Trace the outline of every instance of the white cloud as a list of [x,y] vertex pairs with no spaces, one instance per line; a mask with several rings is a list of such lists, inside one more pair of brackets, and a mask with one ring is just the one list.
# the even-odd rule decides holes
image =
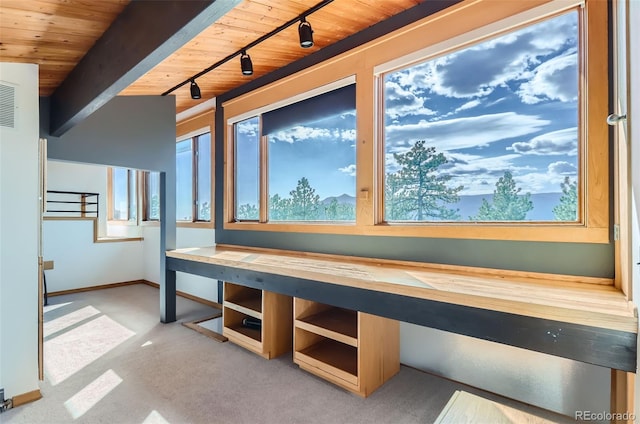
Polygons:
[[518,137],[536,132],[551,122],[535,116],[521,115],[514,112],[502,113],[452,119],[433,122],[421,121],[415,124],[401,125],[390,125],[386,127],[387,152],[407,151],[416,140],[426,140],[428,146],[435,146],[438,151],[446,151],[481,146],[486,146],[491,143],[508,138]]
[[305,140],[331,137],[331,130],[326,128],[317,128],[301,126],[297,126],[283,131],[279,131],[270,135],[268,139],[272,142],[285,142],[292,143]]
[[498,87],[506,87],[510,81],[532,78],[531,67],[539,65],[544,58],[562,53],[569,47],[576,44],[577,24],[577,13],[572,12],[519,30],[452,53],[417,66],[397,72],[389,77],[388,81],[396,83],[403,87],[415,86],[422,87],[440,95],[452,98],[472,99],[489,95]]
[[482,104],[481,100],[476,99],[467,102],[455,109],[455,110],[445,114],[432,119],[432,121],[439,120],[455,115],[462,111],[468,110],[476,107]]
[[346,130],[336,129],[332,132],[332,136],[334,139],[338,139],[342,141],[350,141],[352,142],[356,140],[356,130],[354,129]]
[[564,181],[565,176],[550,172],[534,172],[521,175],[518,181],[519,186],[523,188],[523,191],[534,193],[545,193],[560,192],[561,183]]
[[355,164],[351,164],[347,166],[342,168],[339,168],[339,171],[348,175],[351,176],[355,177],[356,175],[356,166]]
[[400,168],[392,153],[385,153],[385,173],[389,173],[390,172],[392,173],[398,171]]
[[236,125],[236,131],[240,134],[254,137],[258,137],[258,123],[257,119],[252,118],[244,121],[238,122]]
[[454,113],[458,113],[458,112],[471,109],[476,107],[480,105],[482,101],[475,99],[477,100],[472,100],[467,102],[461,106],[456,109]]
[[572,176],[576,175],[577,169],[576,165],[570,163],[565,161],[558,161],[552,163],[548,165],[548,174],[554,174],[566,176]]
[[528,141],[522,142],[514,142],[508,149],[520,154],[543,155],[577,155],[577,137],[578,135],[576,126],[543,134],[535,137]]
[[428,99],[417,96],[419,95],[410,89],[402,86],[396,82],[390,81],[385,84],[385,112],[387,116],[393,120],[400,117],[411,116],[428,116],[436,114],[436,112],[424,106],[424,102]]
[[516,154],[512,154],[490,157],[453,153],[450,155],[452,166],[445,171],[452,176],[450,181],[452,185],[461,185],[465,187],[461,194],[467,195],[492,193],[495,188],[495,184],[499,178],[503,176],[505,171],[508,170],[512,172],[516,180],[521,175],[535,171],[535,168],[527,166],[516,166],[513,161],[521,157]]
[[528,81],[520,85],[518,93],[524,103],[533,104],[548,100],[558,100],[562,102],[574,101],[577,99],[578,87],[577,53],[560,56],[551,59],[543,63],[532,71],[534,76]]

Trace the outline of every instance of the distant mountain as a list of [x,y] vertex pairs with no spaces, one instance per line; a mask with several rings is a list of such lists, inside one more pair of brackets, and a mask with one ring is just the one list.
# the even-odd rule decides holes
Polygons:
[[[532,221],[551,221],[555,220],[553,213],[553,209],[559,202],[562,193],[538,193],[530,195],[534,208],[527,213],[526,219]],[[484,198],[491,203],[493,196],[492,194],[484,194],[482,195],[476,195],[460,196],[460,200],[455,207],[459,209],[460,214],[464,220],[468,220],[470,216],[476,216]]]
[[[527,215],[527,220],[534,221],[554,221],[553,208],[559,203],[562,193],[538,193],[530,195],[533,203],[534,207]],[[476,215],[484,197],[489,203],[492,199],[492,194],[484,194],[482,195],[474,195],[460,196],[460,200],[456,205],[452,205],[453,208],[457,208],[464,221],[468,220],[470,216]],[[339,204],[343,203],[355,205],[356,198],[347,194],[343,194],[339,196],[331,196],[321,200],[321,205],[330,204],[334,198]]]
[[348,204],[355,205],[356,203],[356,198],[347,194],[343,194],[339,196],[331,196],[324,199],[319,202],[324,205],[329,204],[335,199],[337,200],[338,204]]

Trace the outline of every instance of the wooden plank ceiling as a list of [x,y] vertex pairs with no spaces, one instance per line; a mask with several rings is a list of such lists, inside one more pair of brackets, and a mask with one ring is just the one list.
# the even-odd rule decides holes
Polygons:
[[[130,0],[1,0],[0,5],[0,62],[36,63],[40,65],[40,96],[50,96],[73,68],[128,4]],[[197,79],[202,92],[202,100],[191,100],[188,84],[175,91],[178,113],[288,64],[414,6],[425,0],[335,0],[307,18],[314,30],[314,46],[305,50],[299,46],[296,24],[252,48],[248,52],[253,60],[254,72],[252,76],[242,76],[238,57]],[[120,95],[159,95],[306,11],[320,1],[290,0],[245,0],[216,22],[125,89]]]

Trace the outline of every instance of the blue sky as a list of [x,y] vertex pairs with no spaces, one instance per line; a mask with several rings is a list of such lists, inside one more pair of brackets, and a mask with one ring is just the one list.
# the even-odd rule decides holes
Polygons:
[[[385,75],[385,163],[387,171],[397,170],[392,154],[405,152],[418,140],[425,140],[450,160],[442,170],[453,176],[451,184],[466,187],[460,194],[492,194],[498,178],[508,169],[524,192],[538,193],[561,192],[560,184],[566,176],[576,179],[578,166],[577,147],[577,74],[577,12],[574,11],[470,47]],[[355,196],[355,114],[344,114],[276,133],[269,136],[269,193],[288,196],[299,178],[307,177],[321,198],[347,193]],[[257,125],[238,125],[239,156],[252,164],[256,158],[248,154],[257,141]],[[257,169],[252,173],[246,165],[239,180],[239,203],[245,203],[251,199],[242,193],[257,189]]]
[[[331,196],[338,196],[345,193],[355,197],[355,113],[346,113],[272,134],[269,138],[269,181],[270,197],[277,193],[282,197],[290,197],[289,192],[295,188],[299,179],[306,177],[321,199]],[[255,203],[254,199],[257,195],[258,170],[249,164],[257,163],[258,122],[254,119],[241,122],[237,127],[238,135],[238,157],[242,158],[239,164],[242,168],[238,174],[238,204]]]
[[427,140],[426,144],[445,154],[449,160],[445,171],[453,176],[451,185],[462,185],[466,188],[459,194],[491,194],[499,177],[508,169],[512,172],[515,180],[523,190],[533,193],[558,192],[565,175],[575,179],[577,168],[577,12],[572,12],[520,30],[385,76],[386,121],[385,126],[387,171],[397,170],[392,154],[405,152],[417,140]]

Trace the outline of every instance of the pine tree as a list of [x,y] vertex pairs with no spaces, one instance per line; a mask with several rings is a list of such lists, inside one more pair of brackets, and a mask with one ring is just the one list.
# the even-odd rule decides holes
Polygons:
[[319,195],[315,194],[315,190],[311,187],[307,178],[305,177],[299,180],[295,189],[290,192],[291,197],[290,201],[291,211],[291,220],[315,220],[319,219],[319,208],[320,204],[319,199]]
[[324,216],[320,218],[329,221],[351,221],[355,220],[355,209],[354,205],[347,203],[340,203],[336,198],[332,198],[329,204],[324,207]]
[[494,192],[491,204],[483,197],[478,213],[475,217],[470,217],[471,220],[478,221],[521,221],[526,219],[526,214],[533,209],[533,204],[530,198],[530,193],[520,194],[521,188],[517,187],[510,171],[506,171],[496,184],[496,188]]
[[402,210],[401,206],[402,192],[398,177],[396,173],[389,173],[386,175],[385,188],[385,219],[388,221],[409,220],[409,215],[407,210]]
[[443,153],[436,153],[434,147],[425,148],[425,141],[417,141],[411,149],[404,153],[394,153],[394,157],[401,169],[395,173],[387,176],[388,189],[394,186],[399,187],[394,192],[390,193],[392,201],[386,205],[391,206],[391,214],[398,217],[389,219],[411,219],[419,221],[432,220],[456,220],[460,218],[458,210],[449,208],[447,204],[459,202],[458,192],[462,190],[464,186],[451,187],[447,185],[452,176],[435,172],[438,168],[448,162]]
[[337,220],[348,221],[355,221],[356,218],[355,213],[355,205],[348,203],[338,203],[337,208]]
[[198,219],[209,221],[211,216],[210,206],[209,202],[205,202],[201,205],[198,217]]
[[324,207],[324,211],[325,219],[333,221],[338,220],[338,202],[336,198],[332,198],[331,202],[326,206]]
[[571,182],[569,177],[565,177],[564,183],[561,183],[562,193],[563,193],[560,199],[560,203],[553,208],[553,212],[556,220],[565,221],[575,221],[578,219],[577,210],[578,201],[577,194],[577,181]]
[[153,194],[151,198],[150,204],[149,217],[153,219],[160,219],[160,208],[159,203],[160,199],[158,194]]
[[248,204],[239,205],[237,213],[237,218],[241,220],[259,220],[259,213],[258,208],[255,204]]
[[291,219],[291,210],[290,199],[286,198],[281,198],[278,193],[269,198],[269,220],[278,221],[285,221]]

